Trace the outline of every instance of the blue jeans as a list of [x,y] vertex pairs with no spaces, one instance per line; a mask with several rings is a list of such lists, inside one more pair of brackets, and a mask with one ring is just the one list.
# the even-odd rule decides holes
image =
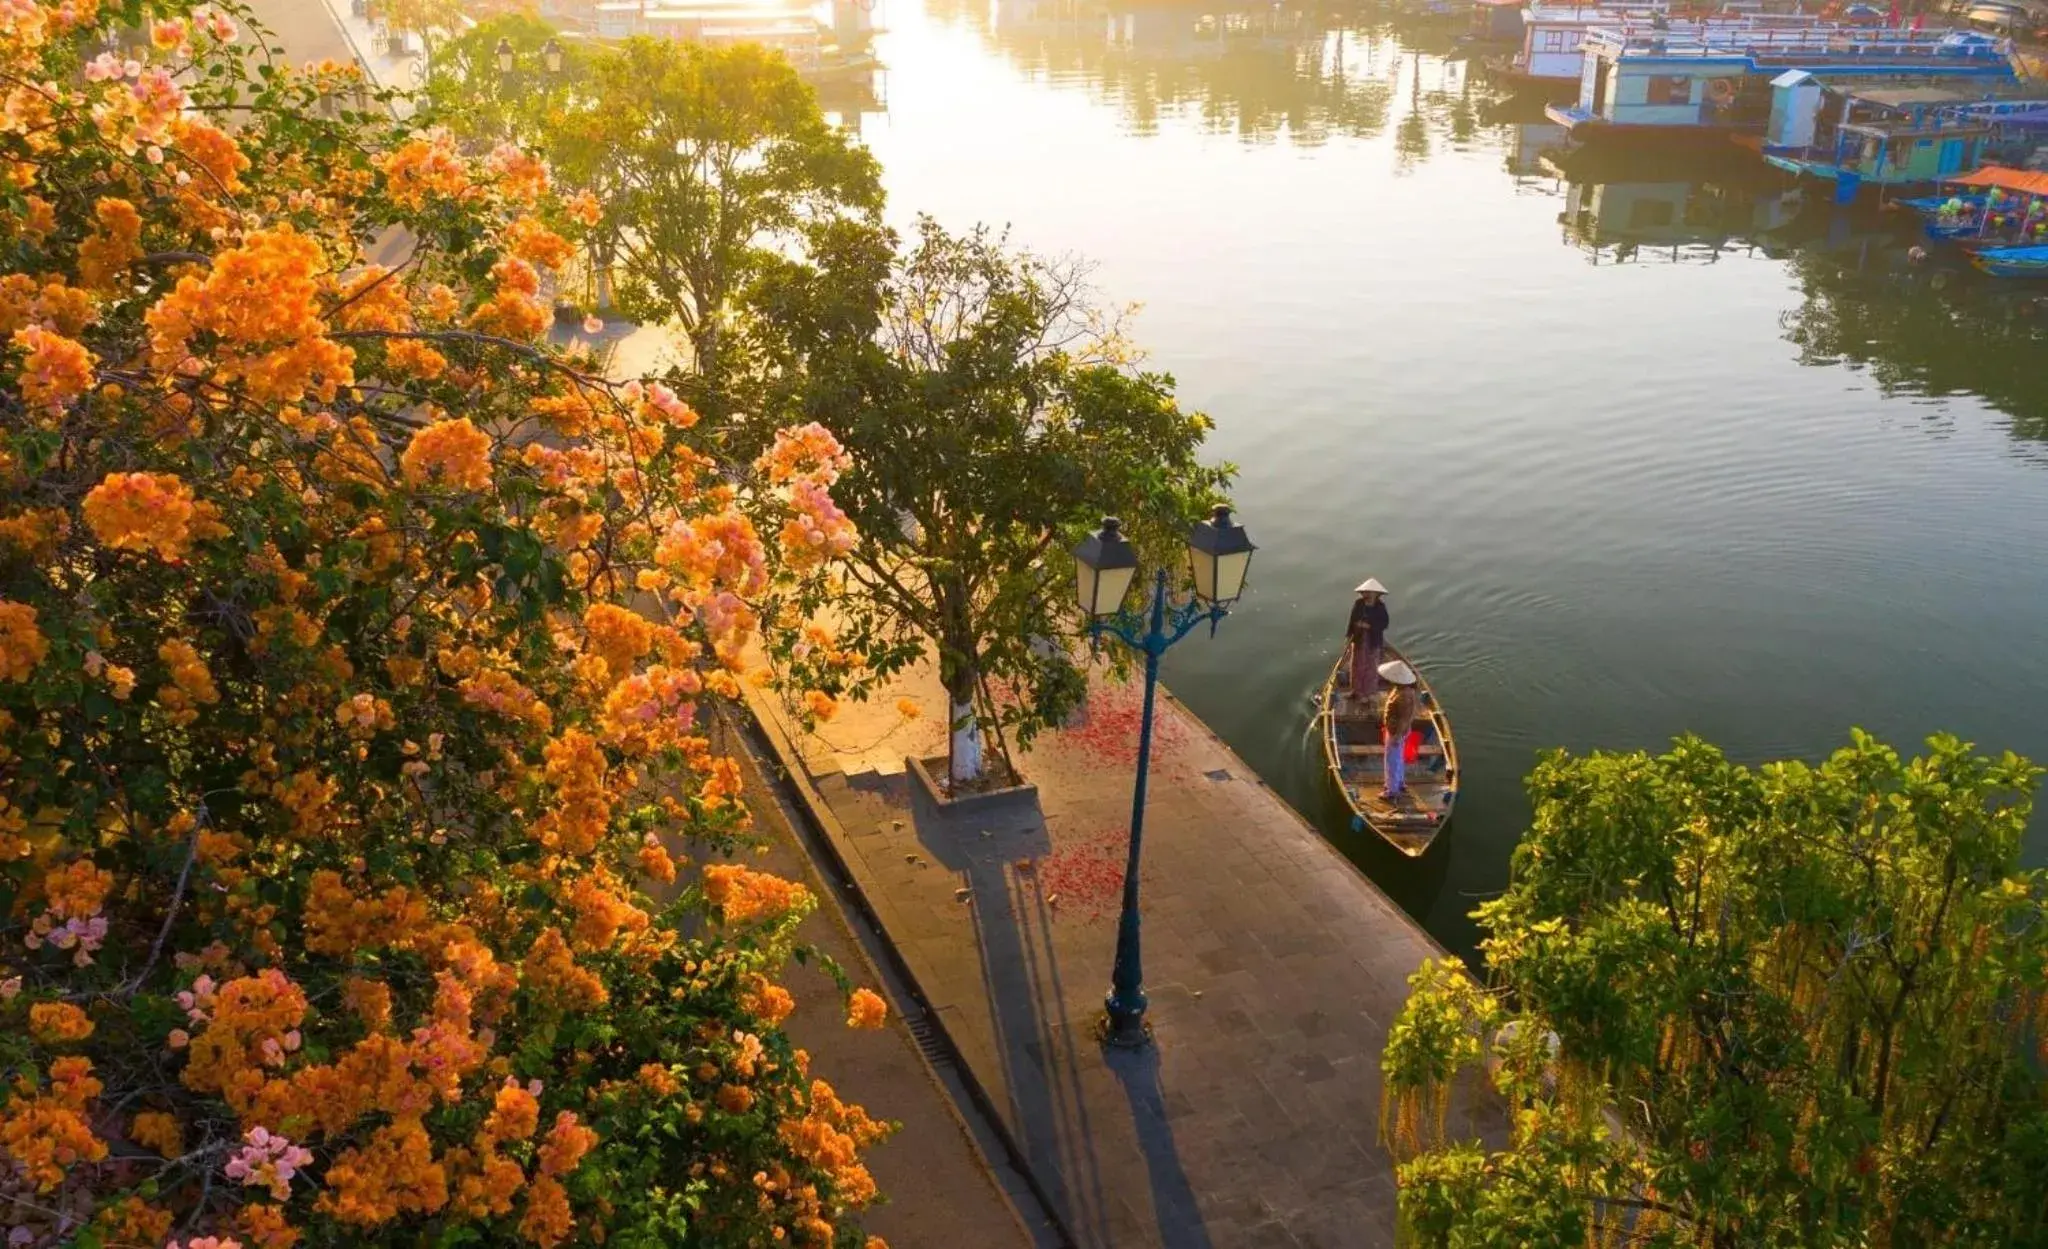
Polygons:
[[1384,755],[1385,793],[1391,795],[1405,792],[1405,780],[1406,762],[1405,755],[1407,734],[1403,734],[1400,738],[1388,738]]

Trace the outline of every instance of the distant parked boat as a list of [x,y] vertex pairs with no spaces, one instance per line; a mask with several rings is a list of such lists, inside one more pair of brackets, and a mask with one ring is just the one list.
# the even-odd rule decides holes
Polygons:
[[[1772,83],[1790,71],[1854,78],[1868,85],[1910,83],[1937,77],[1950,84],[2014,82],[2015,66],[2000,41],[1970,32],[1931,30],[1919,32],[1836,23],[1760,30],[1673,26],[1670,30],[1591,30],[1584,37],[1580,93],[1576,105],[1551,105],[1546,116],[1569,130],[1574,140],[1641,138],[1718,138],[1765,133],[1774,105]],[[1801,142],[1781,137],[1781,144],[1797,147]]]
[[1971,262],[1981,270],[1994,276],[2039,278],[2048,277],[2048,245],[1988,248],[1979,249],[1972,253]]
[[1931,220],[1939,216],[1954,202],[1959,212],[1982,208],[1989,196],[1983,194],[1946,196],[1942,195],[1896,199],[1890,202],[1894,206],[1913,211]]
[[[1404,798],[1390,803],[1379,790],[1384,781],[1385,748],[1381,741],[1379,697],[1362,705],[1349,696],[1346,657],[1340,656],[1320,697],[1320,717],[1328,766],[1358,823],[1370,828],[1405,855],[1420,857],[1450,820],[1458,786],[1457,756],[1449,720],[1420,670],[1416,672],[1420,709],[1415,726],[1421,737],[1419,757],[1409,768]],[[1391,644],[1383,650],[1386,660],[1403,658]]]
[[1929,210],[1924,199],[1912,202],[1926,219],[1925,232],[1930,236],[1973,251],[2028,250],[2048,245],[2048,172],[1991,165],[1943,180],[1950,195],[1930,197],[1936,206]]

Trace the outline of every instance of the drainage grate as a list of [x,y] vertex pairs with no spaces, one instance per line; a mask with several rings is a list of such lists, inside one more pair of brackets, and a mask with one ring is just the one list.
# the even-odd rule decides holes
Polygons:
[[949,1051],[939,1038],[935,1029],[928,1016],[921,1014],[916,1017],[906,1017],[906,1024],[919,1050],[928,1062],[936,1067],[953,1065]]

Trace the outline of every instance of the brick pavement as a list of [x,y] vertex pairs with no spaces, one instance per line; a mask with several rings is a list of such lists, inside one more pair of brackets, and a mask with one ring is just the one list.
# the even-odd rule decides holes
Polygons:
[[[904,772],[903,758],[944,752],[943,696],[929,670],[919,670],[867,704],[845,706],[833,721],[807,733],[772,698],[750,693],[754,711],[793,767],[807,801],[1074,1240],[1085,1246],[1200,1248],[1259,1246],[1357,1249],[1394,1244],[1393,1162],[1377,1143],[1380,1053],[1414,967],[1442,950],[1179,704],[1162,692],[1142,873],[1145,965],[1157,1046],[1139,1055],[1104,1050],[1091,1034],[1108,984],[1134,764],[1137,688],[1098,686],[1080,723],[1042,738],[1018,763],[1038,794],[964,812],[938,810]],[[1497,1106],[1461,1102],[1453,1131],[1498,1133]],[[924,714],[906,721],[894,704],[910,697]]]

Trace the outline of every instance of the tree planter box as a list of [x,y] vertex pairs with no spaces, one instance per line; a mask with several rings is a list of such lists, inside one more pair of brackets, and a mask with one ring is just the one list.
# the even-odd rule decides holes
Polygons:
[[1001,787],[977,790],[956,797],[949,794],[944,783],[948,765],[947,756],[941,755],[926,759],[906,757],[906,769],[927,800],[943,812],[960,812],[1007,804],[1021,800],[1036,801],[1037,789],[1035,784],[1024,783]]

